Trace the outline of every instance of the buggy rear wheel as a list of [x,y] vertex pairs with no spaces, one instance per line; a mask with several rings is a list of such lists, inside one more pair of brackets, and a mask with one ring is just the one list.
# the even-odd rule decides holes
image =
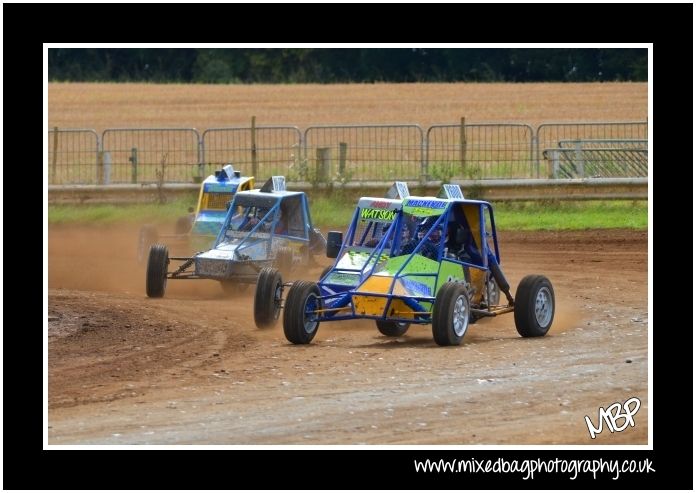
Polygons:
[[470,302],[468,293],[465,287],[461,284],[451,282],[447,282],[442,286],[437,294],[433,308],[432,319],[432,331],[435,342],[439,345],[443,346],[456,345],[460,344],[465,335],[469,325],[470,315]]
[[288,341],[294,344],[308,344],[314,337],[318,331],[319,323],[318,316],[314,311],[321,308],[320,293],[318,286],[313,282],[300,280],[294,283],[289,290],[286,300],[283,321],[284,333]]
[[[499,305],[500,301],[500,289],[498,285],[496,280],[491,276],[489,276],[487,286],[485,286],[483,298],[484,301],[488,307],[493,306]],[[490,300],[488,299],[490,292]]]
[[282,300],[283,284],[282,277],[278,270],[270,267],[266,267],[261,270],[258,277],[257,282],[254,299],[254,319],[255,323],[258,328],[268,328],[272,327],[276,324],[280,314]]
[[146,276],[146,292],[148,297],[155,298],[163,297],[165,292],[167,280],[167,267],[169,263],[168,250],[165,245],[157,244],[151,247],[149,253]]
[[553,288],[550,282],[544,275],[528,275],[523,278],[518,286],[515,297],[514,314],[516,328],[519,334],[524,337],[537,337],[544,336],[548,331],[553,321],[555,310],[555,297]]
[[398,322],[390,321],[376,320],[376,324],[379,332],[386,336],[395,337],[401,336],[405,334],[410,327],[410,323],[406,322]]

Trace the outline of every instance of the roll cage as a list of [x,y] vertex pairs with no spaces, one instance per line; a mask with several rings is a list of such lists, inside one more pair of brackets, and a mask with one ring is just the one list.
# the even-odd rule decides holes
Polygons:
[[[363,198],[359,202],[333,268],[318,282],[323,310],[319,319],[349,319],[357,316],[415,323],[429,323],[437,289],[448,280],[446,270],[441,268],[443,263],[461,266],[460,271],[467,272],[470,268],[487,273],[492,265],[501,263],[492,207],[488,202],[459,198],[449,199],[408,197],[396,205],[382,199]],[[387,298],[384,313],[371,315],[356,313],[354,295]],[[441,233],[435,259],[425,259],[422,254],[426,244],[433,233],[439,229]],[[386,316],[394,298],[399,298],[411,311],[408,317]],[[372,277],[392,277],[383,293],[376,291],[367,285]],[[400,254],[405,243],[413,240],[420,230],[421,236],[411,252]],[[384,211],[394,212],[365,213],[366,208],[380,201]],[[468,238],[471,244],[468,248],[469,258],[456,255],[465,249],[463,243]],[[396,287],[402,294],[395,296]]]
[[289,239],[309,242],[311,220],[306,195],[300,192],[286,192],[268,193],[257,191],[238,192],[230,205],[221,229],[215,241],[214,249],[224,243],[237,245],[237,250],[241,250],[247,245],[252,243],[256,244],[261,241],[268,242],[269,247],[275,236],[281,236]]

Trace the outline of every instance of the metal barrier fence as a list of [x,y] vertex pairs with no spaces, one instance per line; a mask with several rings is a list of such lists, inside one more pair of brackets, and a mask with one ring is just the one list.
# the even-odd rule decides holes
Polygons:
[[102,134],[102,146],[104,166],[110,170],[110,183],[132,183],[155,182],[160,180],[159,172],[164,175],[160,178],[165,182],[192,182],[192,176],[198,173],[200,140],[200,136],[197,130],[192,128],[120,128],[105,130]]
[[[434,125],[425,131],[418,125],[343,125],[307,127],[304,132],[293,126],[232,127],[206,129],[201,135],[195,128],[124,128],[104,130],[101,137],[92,129],[50,129],[48,134],[49,160],[48,180],[52,184],[93,184],[167,182],[196,182],[230,161],[245,174],[255,176],[258,183],[275,174],[284,174],[289,182],[336,183],[403,180],[420,182],[456,179],[499,179],[604,176],[647,176],[647,122],[569,123],[542,124],[534,131],[530,125],[510,123],[486,123],[462,124]],[[582,157],[578,153],[578,144],[582,147]]]
[[299,128],[291,126],[263,126],[251,128],[246,127],[211,128],[203,132],[201,142],[201,162],[202,168],[199,174],[204,177],[210,175],[213,171],[226,163],[232,162],[236,168],[257,177],[266,177],[274,175],[285,175],[288,180],[298,173],[302,165],[302,135]]
[[48,176],[50,184],[93,183],[101,183],[99,174],[99,152],[100,148],[99,137],[95,130],[87,129],[53,129],[48,131]]
[[424,138],[422,127],[416,125],[355,125],[313,126],[306,129],[304,135],[304,168],[298,177],[303,181],[336,181],[340,182],[355,181],[393,181],[394,177],[404,180],[419,180],[423,172],[423,160]]
[[434,125],[427,130],[427,155],[426,159],[429,178],[448,182],[450,178],[469,179],[484,179],[529,178],[538,175],[534,160],[533,144],[534,130],[526,124],[491,124]]
[[543,157],[551,162],[552,174],[554,178],[583,178],[648,177],[648,141],[640,139],[631,140],[613,139],[586,139],[584,140],[562,140],[558,142],[559,147],[543,150]]
[[[537,162],[541,165],[544,158],[543,153],[545,149],[560,147],[560,141],[621,139],[625,140],[648,140],[648,129],[647,122],[609,122],[587,123],[547,123],[539,125],[537,129],[536,140]],[[546,160],[546,170],[541,172],[544,177],[553,177],[553,162]]]

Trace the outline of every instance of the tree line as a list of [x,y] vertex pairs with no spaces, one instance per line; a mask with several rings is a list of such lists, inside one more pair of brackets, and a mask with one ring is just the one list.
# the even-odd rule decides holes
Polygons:
[[533,82],[550,81],[573,82],[612,81],[648,81],[648,50],[641,48],[355,48],[49,48],[48,53],[48,74],[51,81],[83,81],[214,83],[293,83],[388,82],[456,82],[461,81],[498,82]]

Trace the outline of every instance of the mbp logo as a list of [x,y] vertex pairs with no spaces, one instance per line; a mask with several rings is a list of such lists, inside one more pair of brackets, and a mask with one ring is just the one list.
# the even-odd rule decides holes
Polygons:
[[[603,431],[603,422],[605,422],[608,428],[611,433],[624,431],[629,425],[634,428],[635,424],[633,417],[640,409],[641,403],[638,398],[634,397],[627,400],[622,404],[617,402],[609,406],[606,410],[600,406],[598,413],[598,427],[594,426],[589,416],[585,416],[585,420],[592,440]],[[622,424],[616,424],[619,420],[623,420]]]

